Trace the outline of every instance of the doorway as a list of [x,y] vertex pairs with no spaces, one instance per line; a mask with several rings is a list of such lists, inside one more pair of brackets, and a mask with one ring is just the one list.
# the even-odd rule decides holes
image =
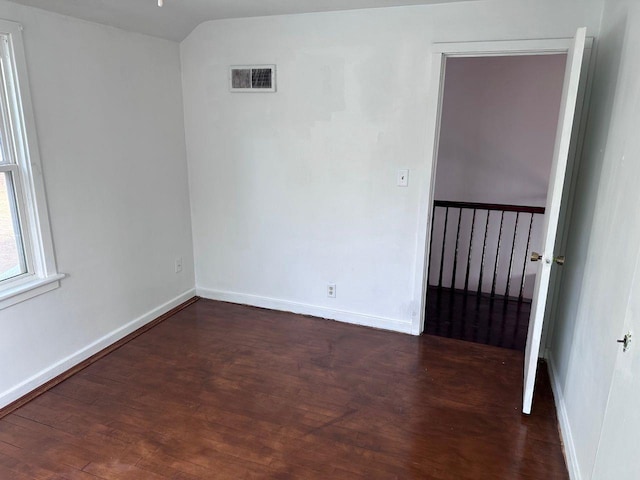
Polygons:
[[424,332],[430,251],[429,233],[432,223],[431,212],[434,202],[437,156],[439,145],[446,62],[451,57],[480,57],[526,55],[544,55],[566,53],[566,63],[555,140],[542,232],[541,253],[531,256],[531,260],[536,262],[536,275],[524,356],[523,395],[522,411],[528,415],[531,411],[545,316],[549,312],[547,299],[555,294],[551,287],[552,271],[557,271],[556,266],[564,264],[564,258],[555,251],[562,246],[562,239],[556,243],[556,236],[563,237],[563,229],[558,236],[558,226],[570,208],[570,188],[565,188],[565,183],[572,179],[573,159],[579,156],[577,152],[584,127],[580,117],[586,90],[588,69],[582,67],[589,64],[593,40],[586,37],[586,28],[580,27],[573,39],[560,39],[437,44],[432,45],[431,92],[430,96],[431,106],[428,127],[427,148],[433,153],[429,158],[430,183],[425,192],[424,215],[420,220],[420,225],[425,227],[418,240],[417,260],[424,269],[416,271],[415,282],[416,292],[422,292],[417,303],[421,308],[416,312],[411,330],[418,334]]
[[546,203],[567,57],[566,52],[547,55],[513,55],[446,58],[445,67],[431,229],[425,333],[524,351],[526,343],[536,268],[529,260],[532,250],[540,250]]

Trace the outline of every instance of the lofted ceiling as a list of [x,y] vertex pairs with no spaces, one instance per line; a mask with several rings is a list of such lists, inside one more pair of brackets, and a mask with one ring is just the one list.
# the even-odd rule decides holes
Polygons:
[[319,12],[384,7],[457,2],[462,0],[164,0],[164,7],[158,8],[156,0],[9,0],[15,3],[30,6],[90,21],[177,41],[183,40],[197,25],[205,21],[218,19]]

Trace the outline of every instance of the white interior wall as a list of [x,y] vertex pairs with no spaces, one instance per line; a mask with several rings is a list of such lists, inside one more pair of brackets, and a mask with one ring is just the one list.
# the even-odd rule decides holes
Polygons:
[[[417,309],[422,292],[414,289],[420,236],[418,226],[431,171],[426,159],[430,47],[431,42],[570,37],[581,24],[596,32],[599,24],[600,1],[526,2],[492,0],[446,5],[204,22],[181,45],[181,51],[197,287],[202,296],[290,310],[408,332],[419,313]],[[228,85],[228,67],[232,64],[278,64],[278,92],[274,94],[231,94]],[[396,173],[399,168],[410,168],[409,188],[396,187]],[[326,284],[337,283],[337,299],[326,298]]]
[[[545,206],[566,62],[566,54],[447,58],[436,175],[435,200],[507,204],[541,207]],[[506,289],[516,217],[516,213],[507,213],[503,227],[501,251],[498,263],[496,289],[503,294]],[[522,214],[519,219],[514,254],[516,264],[512,268],[510,295],[517,295],[522,279],[523,258],[527,257],[527,234],[531,214]],[[491,291],[500,222],[500,212],[493,212],[488,230],[486,268],[483,277],[483,292]],[[481,264],[486,214],[478,212],[473,240],[469,287],[476,290]],[[466,264],[471,232],[472,213],[466,209],[462,217],[459,248],[459,266],[456,277],[456,288],[463,288],[466,275]],[[438,209],[434,224],[434,250],[431,257],[430,284],[438,283],[445,212]],[[448,224],[443,283],[451,286],[458,211],[452,209]],[[524,297],[532,298],[536,265],[526,260]],[[541,215],[534,218],[529,250],[539,250],[543,220]]]
[[435,199],[488,203],[501,203],[545,207],[566,59],[565,54],[459,58],[451,58],[447,60],[436,177]]
[[[640,242],[640,223],[637,215],[639,168],[637,145],[637,127],[640,120],[639,100],[640,84],[640,6],[635,1],[607,0],[598,41],[598,51],[587,135],[579,172],[561,287],[550,357],[565,438],[573,438],[568,445],[569,462],[575,478],[589,479],[630,478],[616,475],[613,469],[606,468],[616,441],[612,436],[602,436],[602,426],[608,406],[610,386],[620,345],[615,342],[625,334],[623,324],[630,297],[637,249]],[[626,408],[634,408],[635,399],[629,398]],[[600,462],[594,471],[596,453]],[[624,424],[613,427],[624,429]]]
[[[0,311],[0,407],[5,405],[193,295],[194,277],[178,45],[172,42],[110,28],[0,1],[0,17],[22,23],[27,63],[56,254],[59,271],[68,275],[59,289]],[[184,272],[174,274],[174,260],[182,255]]]

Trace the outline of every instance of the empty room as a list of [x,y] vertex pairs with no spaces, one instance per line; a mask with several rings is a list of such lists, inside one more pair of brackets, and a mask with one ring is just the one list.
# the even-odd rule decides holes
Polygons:
[[53,479],[639,479],[640,398],[640,196],[640,3],[634,0],[268,0],[0,0],[0,480]]

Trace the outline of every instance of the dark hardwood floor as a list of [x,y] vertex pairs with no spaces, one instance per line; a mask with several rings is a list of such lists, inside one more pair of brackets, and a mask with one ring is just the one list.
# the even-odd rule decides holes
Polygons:
[[429,287],[427,298],[427,319],[425,325],[425,333],[435,335],[517,350],[523,352],[525,350],[531,306],[530,300],[520,302],[516,299],[499,296],[491,298],[487,295],[478,295],[474,293],[445,288]]
[[0,420],[0,479],[234,479],[567,479],[546,368],[542,368],[532,416],[520,414],[522,356],[519,352],[431,336],[414,337],[296,315],[216,302],[202,299]]

